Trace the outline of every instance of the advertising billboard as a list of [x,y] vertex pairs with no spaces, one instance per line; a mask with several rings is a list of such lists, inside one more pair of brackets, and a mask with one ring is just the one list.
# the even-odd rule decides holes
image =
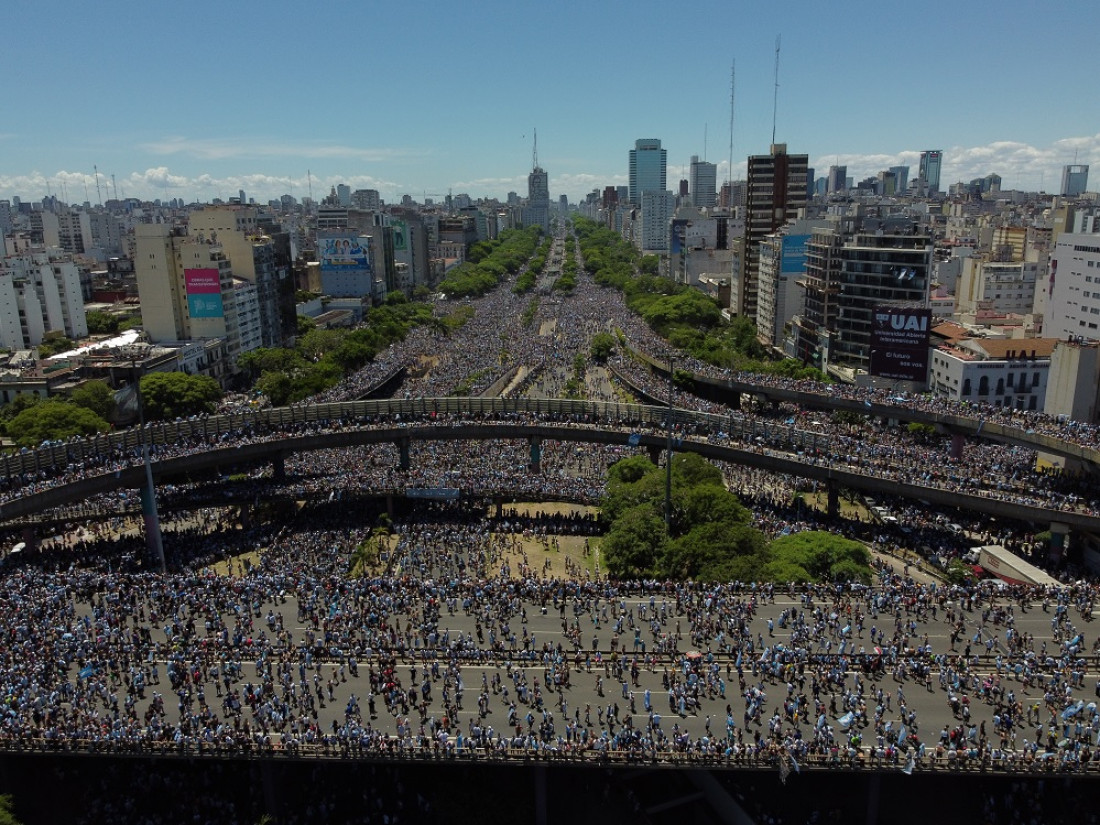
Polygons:
[[349,233],[340,233],[318,238],[321,271],[332,273],[352,271],[370,271],[369,238]]
[[391,224],[393,232],[393,245],[395,251],[405,251],[408,247],[408,232],[406,220],[394,220]]
[[931,322],[931,310],[926,308],[906,308],[886,306],[874,309],[870,349],[870,375],[887,379],[913,381],[923,383],[927,381]]
[[224,313],[219,270],[215,268],[203,268],[199,269],[184,269],[185,287],[188,305],[188,311],[191,318],[221,318]]
[[333,297],[361,297],[372,293],[373,274],[371,262],[370,237],[347,231],[319,233],[317,240],[319,261],[323,291]]
[[782,243],[781,274],[800,274],[805,270],[806,248],[810,235],[806,234],[784,236]]

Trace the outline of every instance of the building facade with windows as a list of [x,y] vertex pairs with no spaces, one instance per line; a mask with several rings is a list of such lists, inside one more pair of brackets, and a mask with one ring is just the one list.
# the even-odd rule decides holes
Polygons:
[[1048,280],[1045,285],[1048,295],[1044,328],[1048,335],[1068,340],[1078,337],[1100,341],[1100,232],[1094,233],[1064,233],[1059,236],[1051,256]]
[[628,184],[628,201],[635,205],[641,205],[641,195],[647,191],[665,192],[667,188],[667,150],[662,149],[660,139],[640,139],[635,141],[635,148],[629,151]]
[[786,223],[799,217],[800,211],[805,209],[808,199],[808,155],[788,155],[786,144],[773,144],[769,155],[749,156],[744,235],[739,240],[740,248],[735,256],[741,265],[732,273],[730,313],[757,321],[757,313],[760,243]]
[[980,339],[968,338],[941,344],[933,349],[930,360],[929,389],[934,395],[961,401],[972,401],[1021,410],[1040,411],[1044,409],[1052,355],[1058,339]]

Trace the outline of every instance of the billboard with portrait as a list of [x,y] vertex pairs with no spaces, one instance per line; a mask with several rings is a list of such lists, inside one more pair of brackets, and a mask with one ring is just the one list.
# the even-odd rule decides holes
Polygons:
[[223,317],[224,312],[220,279],[220,271],[216,268],[184,269],[185,289],[188,305],[188,311],[191,318],[218,318]]
[[361,297],[372,293],[373,276],[371,258],[370,237],[345,230],[319,233],[317,239],[318,256],[323,291],[331,297]]
[[406,221],[402,220],[393,220],[391,224],[393,232],[393,247],[395,251],[405,251],[408,247],[408,230]]
[[354,271],[369,272],[371,267],[369,252],[369,237],[363,237],[353,233],[335,233],[318,238],[321,273],[336,273]]
[[871,336],[870,375],[887,379],[913,381],[923,383],[927,381],[929,357],[931,322],[931,310],[926,308],[907,308],[892,306],[880,306],[874,310]]

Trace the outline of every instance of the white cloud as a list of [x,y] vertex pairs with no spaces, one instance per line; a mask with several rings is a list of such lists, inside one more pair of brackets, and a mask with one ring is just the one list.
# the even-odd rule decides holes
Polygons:
[[359,147],[318,142],[276,142],[245,138],[196,139],[179,136],[173,136],[156,141],[139,144],[138,148],[155,155],[183,155],[204,160],[222,160],[234,158],[271,158],[294,157],[305,159],[346,159],[367,162],[381,162],[421,154],[405,149],[374,147]]
[[[940,187],[945,189],[953,183],[975,179],[993,173],[1001,176],[1003,189],[1042,190],[1053,193],[1060,186],[1062,167],[1075,162],[1092,165],[1092,175],[1100,175],[1100,134],[1061,139],[1046,147],[1037,147],[1017,141],[995,141],[981,146],[944,148]],[[858,181],[892,166],[910,166],[910,180],[917,175],[921,150],[905,150],[893,155],[883,154],[836,154],[811,157],[810,161],[818,177],[824,176],[829,166],[836,164],[848,166],[848,175]],[[1097,189],[1098,178],[1092,177],[1090,189]]]
[[[457,180],[450,183],[423,178],[398,180],[384,174],[387,168],[383,161],[374,166],[379,175],[313,176],[311,181],[303,174],[184,175],[163,164],[116,176],[118,196],[145,199],[181,198],[187,202],[233,197],[241,189],[261,203],[288,193],[300,199],[308,195],[311,182],[314,199],[325,197],[333,186],[343,182],[354,188],[377,189],[387,202],[396,202],[406,193],[418,198],[425,192],[441,192],[449,188],[455,193],[503,198],[510,190],[526,195],[527,174]],[[941,184],[944,188],[957,181],[967,181],[993,173],[1001,175],[1004,189],[1057,191],[1063,165],[1076,162],[1092,165],[1091,189],[1100,188],[1100,134],[1062,139],[1042,148],[1016,141],[996,141],[975,147],[945,147]],[[95,176],[89,172],[61,170],[48,175],[39,171],[16,175],[0,175],[0,197],[18,196],[35,201],[49,192],[70,202],[97,201]],[[920,149],[909,149],[894,153],[812,155],[810,162],[818,176],[825,175],[829,166],[836,163],[848,166],[848,175],[858,181],[894,165],[909,165],[911,178],[917,175]],[[589,172],[552,175],[550,182],[552,196],[565,192],[572,201],[605,186],[627,184],[626,175],[619,169],[605,173]],[[276,163],[274,158],[307,156],[288,150],[292,144],[267,144],[258,150],[267,153],[276,168],[292,164]],[[390,150],[372,150],[315,144],[312,152],[384,152]],[[100,190],[105,201],[115,195],[110,174],[99,173]],[[669,168],[670,189],[687,171],[678,166]],[[717,161],[719,185],[729,177],[727,160]],[[743,179],[746,171],[743,159],[735,161],[733,179]],[[166,144],[183,154],[184,139],[172,139]],[[212,160],[218,150],[213,142],[204,142]],[[409,174],[403,164],[402,175]]]

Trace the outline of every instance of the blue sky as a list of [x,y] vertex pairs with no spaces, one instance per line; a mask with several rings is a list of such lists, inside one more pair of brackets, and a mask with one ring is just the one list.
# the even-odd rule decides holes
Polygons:
[[626,183],[627,153],[637,137],[660,137],[669,155],[669,187],[673,189],[693,153],[720,164],[719,181],[728,177],[731,63],[736,63],[733,177],[743,176],[745,156],[767,152],[771,140],[776,36],[781,36],[776,140],[808,156],[820,175],[839,160],[857,180],[896,163],[915,167],[921,149],[944,149],[943,184],[997,172],[1006,188],[1057,190],[1064,163],[1092,164],[1091,190],[1100,185],[1100,113],[1095,88],[1100,2],[957,0],[953,2],[721,2],[496,2],[341,3],[141,2],[52,3],[9,3],[0,39],[7,71],[0,87],[0,197],[40,198],[49,191],[72,202],[97,201],[92,166],[98,165],[102,194],[137,197],[228,198],[242,188],[258,200],[307,193],[307,169],[317,198],[337,182],[379,190],[387,201],[450,191],[503,198],[510,189],[525,194],[536,126],[539,163],[549,172],[552,195],[577,199],[595,187]]

